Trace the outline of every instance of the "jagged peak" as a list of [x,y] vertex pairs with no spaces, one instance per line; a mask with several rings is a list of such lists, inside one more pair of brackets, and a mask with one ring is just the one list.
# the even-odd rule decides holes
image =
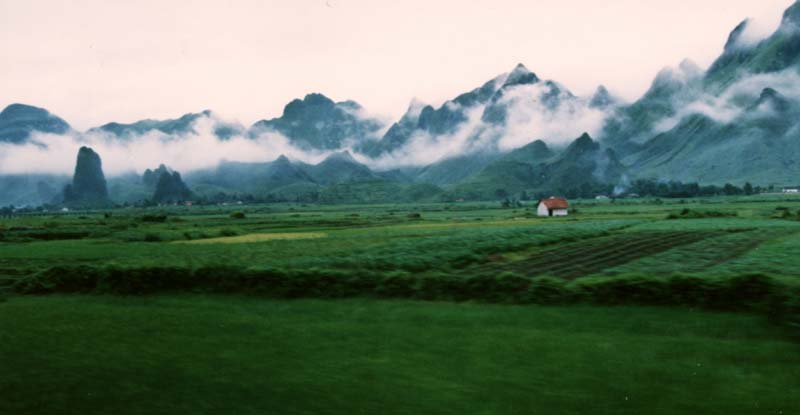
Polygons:
[[531,73],[531,71],[522,63],[518,63],[513,69],[511,73],[512,74],[519,73],[524,74]]
[[574,158],[586,153],[598,150],[600,146],[598,142],[594,141],[588,133],[584,132],[580,137],[571,142],[562,154],[561,157],[567,159]]
[[400,123],[416,123],[418,120],[423,109],[428,106],[428,105],[423,102],[415,97],[410,102],[405,112],[401,118]]
[[414,114],[418,115],[424,107],[428,105],[426,103],[415,97],[410,101],[406,111],[406,114]]
[[782,26],[790,24],[792,25],[796,25],[800,24],[800,0],[798,0],[785,10],[782,19]]
[[509,86],[519,85],[530,84],[536,83],[540,81],[539,77],[531,71],[521,63],[518,63],[515,67],[507,76],[503,85],[504,87]]
[[604,85],[599,85],[595,91],[589,102],[589,107],[603,109],[608,107],[616,103],[616,97],[615,99]]
[[691,59],[687,58],[680,62],[678,69],[683,73],[689,75],[696,76],[700,76],[703,71],[701,67]]
[[741,46],[740,41],[744,32],[747,28],[751,21],[752,20],[748,18],[739,23],[733,30],[729,35],[728,39],[724,47],[724,52],[729,52],[735,49],[739,46]]
[[[424,118],[429,116],[435,112],[436,111],[432,105],[425,105],[420,111],[418,118]],[[441,106],[444,107],[447,103],[446,101],[446,103]],[[449,101],[447,102],[451,102],[453,101]]]
[[585,149],[591,148],[595,146],[596,142],[592,138],[586,131],[581,136],[575,139],[567,148],[566,153],[569,153],[576,150],[581,151]]
[[335,102],[323,94],[319,93],[309,93],[302,99],[294,99],[285,106],[283,112],[283,117],[291,118],[307,111],[309,107],[321,107],[325,110],[333,110],[336,108],[347,111],[359,111],[363,109],[361,105],[355,101],[349,100],[339,102]]
[[543,84],[552,90],[557,90],[555,91],[560,92],[562,91],[568,93],[569,95],[573,95],[572,94],[565,85],[553,80],[546,80]]
[[768,87],[763,89],[759,97],[751,107],[752,110],[763,106],[764,105],[769,105],[771,109],[780,112],[784,112],[791,108],[792,104],[788,99],[776,90],[770,87]]
[[653,87],[655,87],[677,83],[680,84],[685,84],[701,78],[703,74],[703,70],[695,63],[689,59],[685,59],[676,67],[665,67],[658,73],[653,83]]
[[537,139],[513,151],[512,154],[516,154],[524,157],[529,160],[539,160],[551,157],[554,154],[547,144],[542,139]]
[[601,84],[596,88],[595,92],[596,96],[598,94],[605,95],[609,95],[609,91],[608,90],[605,86]]
[[334,101],[329,98],[323,94],[314,92],[316,93],[310,93],[304,96],[303,101],[308,104],[334,104]]
[[309,93],[302,100],[297,98],[296,98],[291,101],[284,107],[283,116],[286,117],[290,117],[302,111],[303,108],[310,106],[334,106],[336,103],[321,93]]

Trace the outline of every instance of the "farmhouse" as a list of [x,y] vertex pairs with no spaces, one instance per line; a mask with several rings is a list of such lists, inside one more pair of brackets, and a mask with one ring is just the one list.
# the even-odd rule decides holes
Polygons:
[[568,216],[568,211],[569,205],[567,200],[563,198],[551,197],[549,198],[540,200],[537,211],[538,216]]

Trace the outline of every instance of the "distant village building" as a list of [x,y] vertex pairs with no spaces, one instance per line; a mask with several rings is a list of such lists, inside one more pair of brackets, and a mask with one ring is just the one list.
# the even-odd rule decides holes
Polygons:
[[783,188],[783,193],[800,193],[800,189],[796,188]]
[[539,203],[537,211],[538,216],[542,217],[563,216],[567,216],[569,205],[567,200],[563,198],[551,197],[546,199],[542,199]]

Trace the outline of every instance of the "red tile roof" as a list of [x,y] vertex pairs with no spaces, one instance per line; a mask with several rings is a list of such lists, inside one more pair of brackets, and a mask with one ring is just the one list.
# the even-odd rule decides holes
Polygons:
[[550,197],[550,198],[541,200],[540,203],[542,203],[549,209],[568,209],[569,205],[567,200],[563,198]]

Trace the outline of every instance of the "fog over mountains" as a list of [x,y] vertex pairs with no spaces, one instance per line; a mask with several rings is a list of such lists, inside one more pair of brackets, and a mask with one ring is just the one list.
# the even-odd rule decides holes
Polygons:
[[168,171],[161,189],[177,189],[159,197],[163,202],[192,197],[337,202],[433,200],[444,197],[452,199],[488,199],[524,194],[606,194],[625,181],[637,178],[720,184],[794,185],[800,181],[800,8],[800,1],[785,11],[780,27],[764,40],[749,36],[747,19],[729,34],[723,54],[706,70],[686,60],[657,74],[648,91],[635,102],[622,102],[601,85],[592,96],[577,96],[557,81],[543,79],[522,64],[436,107],[414,100],[400,120],[388,120],[349,100],[337,102],[317,92],[289,102],[281,115],[246,126],[207,110],[167,120],[144,120],[129,124],[113,122],[84,131],[76,131],[64,120],[40,107],[13,103],[0,113],[0,204],[31,205],[57,202],[75,170],[75,156],[81,147],[90,147],[99,155],[108,184],[108,197],[118,204],[148,198],[153,190],[141,178],[146,169],[163,164]]

